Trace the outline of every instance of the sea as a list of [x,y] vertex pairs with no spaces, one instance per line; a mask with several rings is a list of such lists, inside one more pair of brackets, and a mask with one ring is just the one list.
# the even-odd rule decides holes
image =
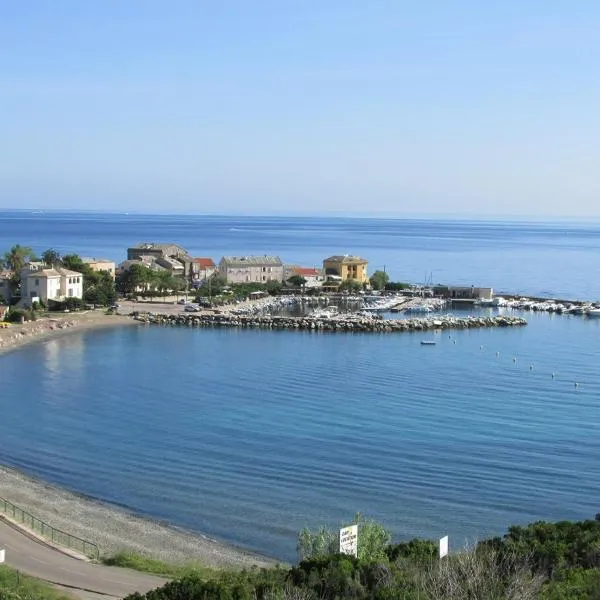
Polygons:
[[[341,525],[359,512],[386,525],[396,541],[449,535],[452,547],[506,532],[509,526],[533,521],[594,518],[600,494],[600,319],[486,307],[481,313],[525,315],[527,327],[391,334],[345,334],[285,331],[135,327],[79,333],[22,348],[0,358],[0,462],[78,493],[286,561],[295,561],[299,529]],[[351,253],[368,259],[370,271],[384,268],[393,280],[493,287],[496,291],[552,298],[599,300],[600,223],[554,222],[153,215],[70,212],[0,211],[0,239],[5,251],[15,244],[124,261],[127,247],[142,241],[176,242],[195,256],[277,254],[286,263],[317,267],[327,255]]]

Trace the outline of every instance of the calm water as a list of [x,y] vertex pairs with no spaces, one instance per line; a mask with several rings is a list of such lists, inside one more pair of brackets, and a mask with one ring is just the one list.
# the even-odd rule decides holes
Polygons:
[[[505,532],[507,525],[539,519],[587,518],[597,514],[600,491],[600,371],[600,319],[530,313],[526,328],[459,331],[437,336],[437,346],[419,345],[433,334],[364,335],[139,327],[75,335],[22,349],[0,359],[0,461],[103,500],[281,558],[294,560],[296,535],[302,526],[336,525],[359,510],[386,523],[398,538],[450,535],[454,542]],[[584,225],[277,219],[167,218],[162,225],[158,217],[0,214],[3,245],[19,242],[42,250],[48,247],[121,259],[126,245],[142,240],[174,240],[197,254],[218,257],[224,253],[279,252],[285,260],[312,264],[331,252],[355,252],[385,264],[394,277],[409,279],[434,269],[434,279],[483,283],[542,294],[600,298],[596,266],[599,230]],[[436,277],[441,264],[448,276]]]
[[195,530],[286,559],[294,559],[296,532],[305,525],[336,524],[359,510],[383,521],[398,537],[451,535],[454,542],[503,532],[509,524],[531,520],[593,517],[600,492],[600,375],[598,371],[600,320],[532,314],[528,328],[468,331],[439,335],[437,347],[420,346],[420,340],[432,334],[368,335],[307,334],[287,332],[137,328],[76,335],[27,348],[2,358],[0,409],[2,413],[0,460],[65,486]]
[[385,268],[393,279],[420,282],[431,279],[435,283],[490,286],[498,290],[542,296],[591,299],[600,299],[600,280],[597,276],[600,245],[600,223],[459,221],[393,219],[181,216],[77,213],[35,213],[24,211],[0,211],[0,229],[2,244],[7,248],[16,243],[31,246],[40,252],[52,246],[62,252],[104,257],[120,262],[126,258],[126,248],[141,241],[173,241],[185,247],[195,256],[210,256],[217,262],[224,254],[277,254],[286,262],[302,264],[306,266],[322,266],[322,259],[332,254],[360,254],[369,260],[371,271]]

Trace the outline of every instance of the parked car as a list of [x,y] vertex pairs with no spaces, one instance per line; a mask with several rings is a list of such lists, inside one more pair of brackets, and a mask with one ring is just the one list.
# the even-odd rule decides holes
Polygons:
[[200,308],[196,305],[192,304],[188,304],[184,306],[184,311],[189,312],[199,312],[200,310]]
[[181,305],[185,305],[187,304],[187,300],[182,298],[183,299],[181,299],[176,302]]

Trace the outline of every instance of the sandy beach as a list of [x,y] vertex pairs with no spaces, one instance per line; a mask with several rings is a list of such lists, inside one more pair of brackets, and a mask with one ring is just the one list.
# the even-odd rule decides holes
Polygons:
[[[195,562],[214,567],[234,567],[266,566],[277,562],[211,539],[128,513],[108,504],[104,504],[35,479],[8,467],[0,466],[0,496],[16,504],[40,519],[61,530],[96,543],[103,555],[109,555],[121,550],[130,550],[169,562],[183,563]],[[118,326],[140,326],[139,322],[125,316],[105,314],[99,311],[91,311],[84,313],[69,313],[0,329],[0,354],[16,350],[28,344],[40,342],[70,334]]]

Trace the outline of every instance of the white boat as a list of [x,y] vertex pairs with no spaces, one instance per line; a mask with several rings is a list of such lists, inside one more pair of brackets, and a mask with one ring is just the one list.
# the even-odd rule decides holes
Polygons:
[[421,340],[421,345],[436,345],[437,342],[432,340]]
[[600,308],[592,308],[588,310],[587,309],[586,315],[589,317],[596,318],[600,318]]

